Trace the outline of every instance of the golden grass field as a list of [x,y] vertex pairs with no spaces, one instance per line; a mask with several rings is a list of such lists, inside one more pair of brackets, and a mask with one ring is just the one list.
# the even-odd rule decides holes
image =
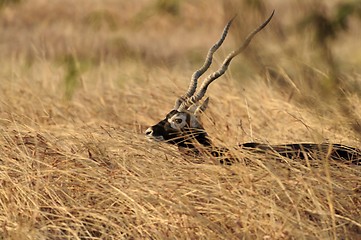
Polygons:
[[[216,41],[228,19],[237,14],[236,20],[224,45],[215,56],[214,66],[207,74],[214,71],[228,53],[238,46],[246,35],[268,17],[272,10],[276,10],[275,16],[266,29],[258,34],[246,52],[234,59],[228,72],[209,87],[210,106],[203,118],[204,125],[215,143],[231,148],[238,143],[254,141],[275,144],[301,142],[333,142],[361,148],[361,94],[360,1],[301,1],[204,1],[156,0],[118,1],[114,0],[12,1],[0,1],[0,192],[0,239],[265,239],[361,239],[361,168],[319,159],[318,164],[287,161],[280,162],[274,157],[233,150],[238,157],[250,159],[250,164],[239,163],[232,166],[222,166],[209,159],[202,159],[202,164],[180,154],[176,147],[146,141],[143,133],[146,128],[161,120],[187,88],[192,73],[201,66],[209,47]],[[355,12],[347,20],[347,30],[335,28],[334,37],[322,38],[332,25],[318,29],[317,20],[337,19],[343,3],[351,3]]]

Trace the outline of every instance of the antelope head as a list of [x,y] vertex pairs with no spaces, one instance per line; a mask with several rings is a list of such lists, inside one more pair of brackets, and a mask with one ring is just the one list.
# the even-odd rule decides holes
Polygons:
[[230,63],[233,58],[243,52],[249,44],[254,36],[268,24],[274,15],[274,10],[269,18],[253,31],[249,34],[239,48],[231,52],[225,59],[223,63],[218,70],[208,76],[202,83],[200,89],[196,93],[198,80],[208,69],[212,62],[215,51],[221,46],[225,39],[234,17],[226,25],[220,38],[209,50],[205,61],[202,67],[193,73],[189,87],[185,94],[177,99],[173,108],[166,116],[166,117],[155,125],[148,128],[145,132],[146,137],[150,140],[165,142],[176,145],[179,147],[192,148],[196,147],[196,144],[200,144],[204,146],[210,146],[211,143],[199,119],[200,114],[206,110],[209,98],[206,98],[202,103],[201,101],[205,94],[209,85],[221,76],[226,72]]

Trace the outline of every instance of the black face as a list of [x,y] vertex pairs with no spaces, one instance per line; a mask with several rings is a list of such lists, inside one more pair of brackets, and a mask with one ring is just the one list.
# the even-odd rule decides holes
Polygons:
[[168,120],[169,119],[175,114],[178,112],[176,110],[172,110],[171,112],[167,114],[166,118],[161,121],[155,125],[148,128],[145,133],[147,137],[151,140],[160,141],[165,141],[173,144],[177,144],[177,139],[179,139],[181,135],[179,130],[172,128],[171,125]]
[[[191,120],[192,117],[190,113],[184,112],[180,112],[176,110],[173,110],[167,114],[166,118],[161,121],[155,125],[148,128],[145,132],[146,136],[149,140],[158,141],[162,141],[182,147],[190,148],[194,148],[193,141],[195,138],[198,142],[202,143],[207,141],[207,135],[196,119]],[[195,125],[197,126],[190,126]]]

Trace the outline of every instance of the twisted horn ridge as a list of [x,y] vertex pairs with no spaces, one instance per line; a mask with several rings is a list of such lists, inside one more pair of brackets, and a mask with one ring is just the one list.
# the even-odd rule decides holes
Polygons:
[[227,70],[230,63],[233,58],[243,52],[248,46],[255,35],[260,31],[269,23],[273,16],[275,11],[273,10],[269,18],[264,22],[261,25],[248,35],[242,44],[239,48],[233,51],[228,55],[219,69],[215,72],[209,75],[203,82],[199,91],[198,92],[181,103],[178,109],[178,111],[182,111],[183,110],[189,106],[196,103],[200,100],[202,99],[206,92],[208,87],[213,81],[217,79],[224,74]]
[[205,62],[204,62],[203,66],[193,73],[188,90],[187,90],[186,94],[181,97],[177,99],[175,104],[174,109],[178,109],[181,104],[195,93],[197,86],[198,79],[207,71],[212,63],[213,59],[213,55],[223,43],[228,33],[230,27],[233,21],[236,16],[234,16],[226,25],[224,28],[223,32],[220,39],[209,49]]

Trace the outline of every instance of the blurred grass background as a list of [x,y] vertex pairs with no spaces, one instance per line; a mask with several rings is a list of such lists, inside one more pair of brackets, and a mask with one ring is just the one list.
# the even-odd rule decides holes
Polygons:
[[[359,115],[353,110],[358,104],[353,100],[360,95],[360,78],[357,68],[361,60],[358,44],[360,16],[360,2],[356,1],[304,2],[290,2],[275,1],[271,4],[261,1],[227,1],[210,3],[205,1],[164,1],[160,0],[131,3],[124,1],[83,2],[79,3],[67,2],[55,2],[51,4],[40,1],[2,1],[1,6],[2,37],[0,41],[0,57],[3,67],[3,74],[10,74],[11,70],[29,71],[43,64],[47,64],[50,71],[61,71],[53,75],[60,80],[53,89],[69,100],[81,86],[80,81],[105,83],[114,82],[119,85],[144,82],[144,76],[152,72],[173,70],[182,77],[187,77],[202,63],[205,53],[216,38],[226,21],[235,14],[238,14],[237,21],[217,59],[217,63],[221,63],[223,57],[240,42],[246,34],[266,17],[273,8],[278,13],[272,23],[256,40],[252,47],[231,66],[230,74],[239,87],[244,87],[255,81],[255,75],[259,75],[280,92],[287,94],[289,101],[319,110],[331,117],[341,110],[347,124],[358,134],[360,130]],[[118,66],[115,80],[81,78],[83,76],[113,64]],[[181,81],[176,85],[183,89],[187,81]],[[3,86],[14,80],[4,77]],[[30,86],[37,81],[28,80]],[[169,82],[179,81],[171,78]]]
[[227,0],[223,1],[140,0],[136,1],[97,0],[85,1],[2,0],[0,4],[0,88],[1,176],[2,186],[0,239],[92,239],[173,238],[324,239],[356,239],[360,234],[360,171],[338,167],[319,171],[291,167],[292,177],[274,165],[274,169],[260,164],[257,168],[235,167],[232,174],[218,166],[193,165],[179,156],[175,148],[150,144],[143,139],[143,131],[163,117],[172,107],[175,99],[185,91],[192,73],[201,65],[209,48],[219,36],[226,22],[237,13],[236,19],[223,46],[216,55],[212,71],[216,70],[226,55],[240,44],[246,35],[268,17],[272,10],[276,10],[275,16],[265,30],[258,34],[247,51],[233,61],[228,72],[211,86],[208,93],[211,97],[210,108],[204,119],[205,128],[217,143],[230,146],[249,141],[280,143],[301,141],[342,143],[361,148],[360,70],[361,60],[361,1],[294,1]]

